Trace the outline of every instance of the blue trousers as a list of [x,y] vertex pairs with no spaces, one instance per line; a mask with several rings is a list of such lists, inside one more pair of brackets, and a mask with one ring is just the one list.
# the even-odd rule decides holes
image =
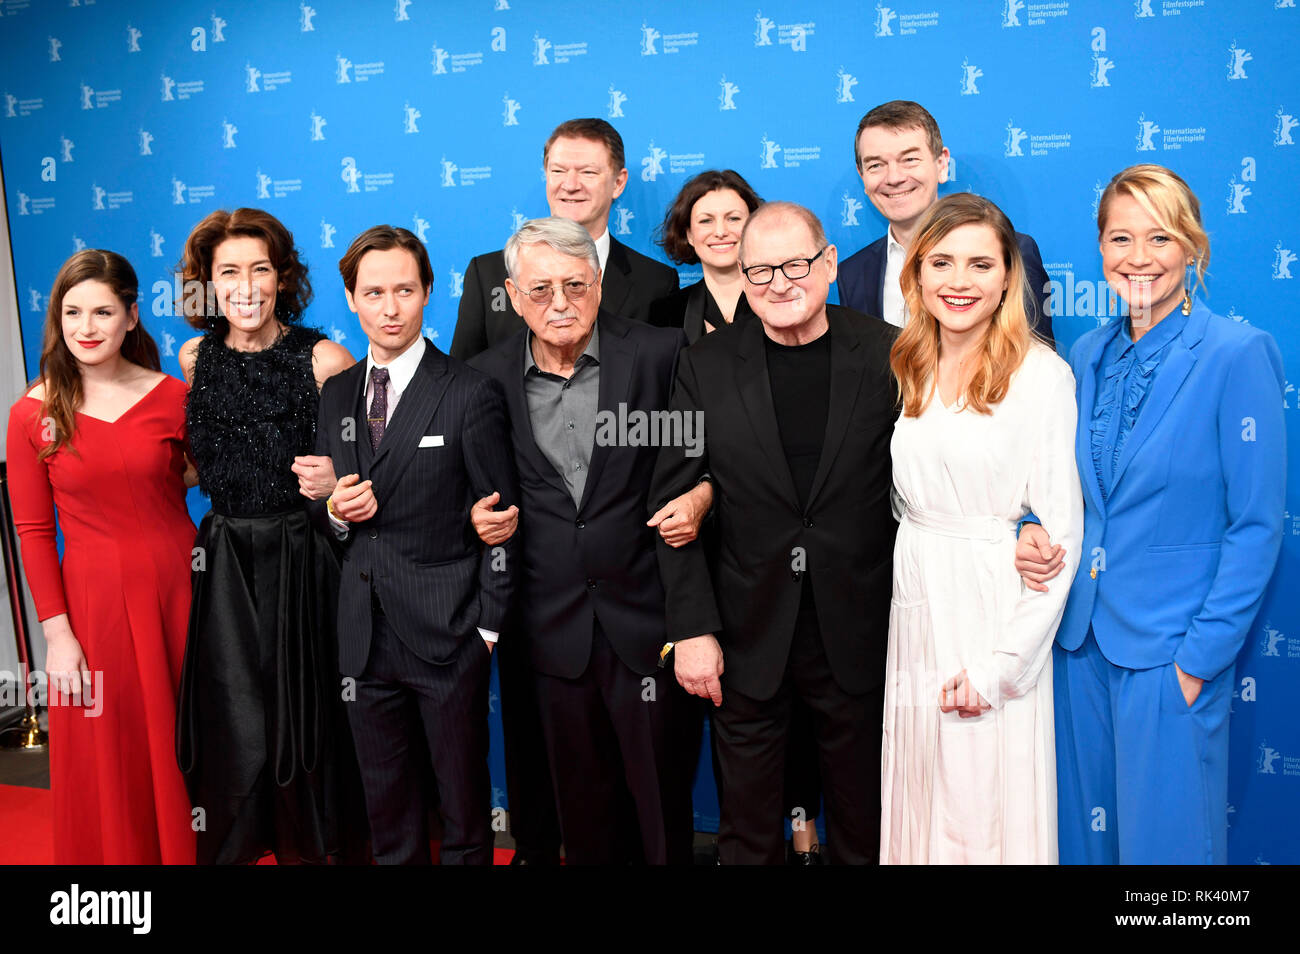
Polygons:
[[1227,854],[1228,725],[1235,666],[1206,683],[1190,708],[1182,695],[1173,663],[1138,671],[1117,666],[1104,657],[1091,631],[1078,650],[1071,652],[1054,645],[1055,728],[1058,787],[1059,857],[1062,864],[1226,864]]

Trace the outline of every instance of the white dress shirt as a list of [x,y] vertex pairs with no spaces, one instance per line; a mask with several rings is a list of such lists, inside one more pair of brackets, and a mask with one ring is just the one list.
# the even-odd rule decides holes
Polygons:
[[611,237],[607,226],[602,235],[594,240],[596,247],[600,269],[602,274],[605,269],[610,249]]
[[887,250],[886,267],[882,292],[882,319],[901,328],[905,325],[908,317],[908,311],[901,289],[901,273],[907,250],[894,237],[891,226],[887,232]]
[[[426,349],[425,339],[421,336],[405,351],[386,365],[376,362],[372,351],[368,351],[366,360],[364,406],[367,410],[371,407],[374,396],[374,387],[371,372],[373,368],[386,368],[390,374],[386,388],[387,401],[386,426],[391,420],[396,407],[419,367]],[[349,532],[349,524],[330,511],[329,518],[337,534],[342,538]],[[478,628],[479,633],[485,641],[494,643],[498,640],[499,633]],[[369,433],[365,430],[360,439],[369,439]]]

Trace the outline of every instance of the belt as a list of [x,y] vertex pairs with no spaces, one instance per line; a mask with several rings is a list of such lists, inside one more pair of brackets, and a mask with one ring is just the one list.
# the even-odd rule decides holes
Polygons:
[[971,516],[944,514],[920,510],[907,504],[903,516],[910,524],[918,529],[947,537],[997,543],[1003,542],[1010,535],[1014,536],[1017,523],[1000,517],[992,516]]

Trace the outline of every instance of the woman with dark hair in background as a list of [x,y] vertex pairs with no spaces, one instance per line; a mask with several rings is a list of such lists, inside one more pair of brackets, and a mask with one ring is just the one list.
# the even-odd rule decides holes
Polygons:
[[338,562],[330,541],[311,524],[303,500],[327,497],[336,483],[330,459],[313,456],[319,389],[326,379],[355,363],[347,350],[299,322],[312,294],[306,269],[285,226],[264,210],[242,209],[212,212],[189,235],[181,264],[186,319],[206,333],[184,344],[178,357],[191,389],[187,414],[190,440],[202,490],[213,501],[198,534],[193,600],[181,693],[176,749],[195,810],[204,811],[197,852],[199,864],[249,864],[271,850],[279,863],[316,863],[354,855],[364,830],[358,775],[341,706],[335,628]]
[[684,328],[689,343],[695,343],[703,334],[753,315],[743,294],[743,282],[738,263],[740,236],[747,218],[763,201],[740,175],[732,170],[708,170],[686,181],[658,229],[660,244],[669,258],[678,264],[702,264],[703,279],[652,304],[648,322],[659,326]]
[[[185,457],[185,385],[160,372],[158,348],[139,320],[137,277],[127,260],[110,251],[87,249],[74,254],[60,269],[49,297],[38,380],[11,408],[7,436],[7,455],[16,527],[21,538],[23,562],[47,643],[46,670],[49,680],[50,767],[55,864],[193,864],[195,853],[189,802],[173,754],[176,703],[190,600],[190,565],[194,528],[185,505],[186,479],[194,474]],[[61,568],[56,541],[56,509],[65,546]]]

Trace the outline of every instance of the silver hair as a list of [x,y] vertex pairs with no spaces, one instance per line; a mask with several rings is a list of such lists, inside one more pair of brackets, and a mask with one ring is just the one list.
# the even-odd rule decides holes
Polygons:
[[509,238],[503,251],[507,272],[512,281],[518,284],[518,266],[520,249],[522,245],[546,244],[558,253],[577,258],[585,258],[590,265],[594,276],[600,273],[599,258],[594,240],[583,226],[571,220],[558,217],[545,217],[529,220]]

